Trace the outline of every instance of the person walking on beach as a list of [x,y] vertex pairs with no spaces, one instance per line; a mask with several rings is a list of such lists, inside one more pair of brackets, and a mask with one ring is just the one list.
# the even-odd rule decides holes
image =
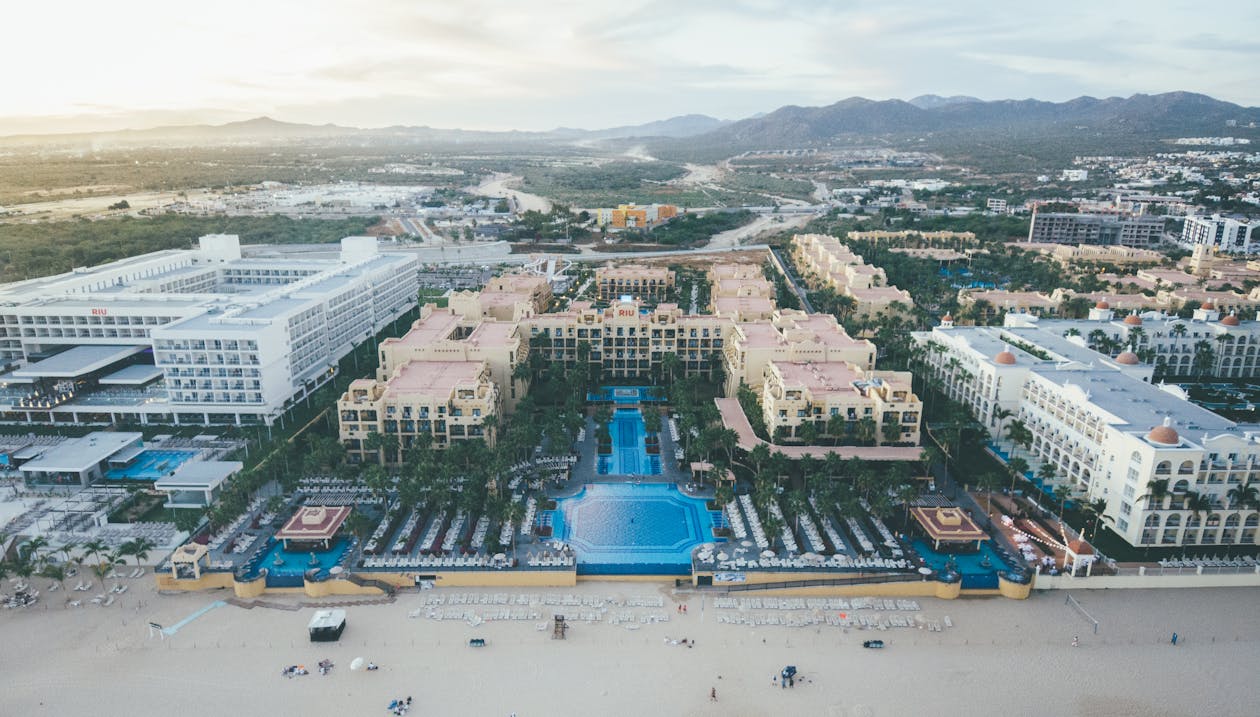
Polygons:
[[1171,639],[1171,645],[1176,646],[1178,639],[1178,635],[1175,631],[1174,633],[1173,631]]
[[716,689],[715,687],[711,687],[710,697],[710,701],[717,702]]
[[1079,636],[1074,636],[1071,644],[1072,644],[1073,647],[1079,647]]

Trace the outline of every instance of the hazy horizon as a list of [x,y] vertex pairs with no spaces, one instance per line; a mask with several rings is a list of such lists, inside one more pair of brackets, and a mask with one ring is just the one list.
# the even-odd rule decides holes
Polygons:
[[1260,6],[1236,2],[1211,5],[1120,2],[1101,7],[1077,0],[1011,13],[1009,4],[965,0],[945,6],[894,0],[874,10],[853,3],[744,0],[666,4],[657,0],[563,0],[525,5],[487,0],[448,3],[377,0],[369,8],[344,2],[308,3],[280,0],[264,3],[225,0],[210,14],[189,15],[179,7],[154,0],[136,0],[121,8],[76,0],[12,8],[10,28],[46,28],[47,32],[13,32],[0,51],[6,65],[28,69],[13,73],[0,108],[0,134],[100,131],[178,124],[215,124],[261,116],[292,122],[370,127],[405,125],[496,130],[600,129],[695,113],[735,120],[788,105],[826,105],[850,96],[905,100],[922,94],[969,95],[985,100],[1034,98],[1051,101],[1185,90],[1248,106],[1260,105],[1260,43],[1250,33],[1260,22]]

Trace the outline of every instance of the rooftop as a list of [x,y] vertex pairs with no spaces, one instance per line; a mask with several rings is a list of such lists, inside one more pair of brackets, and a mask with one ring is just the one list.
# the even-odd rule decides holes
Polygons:
[[22,465],[19,469],[25,472],[52,472],[79,473],[90,469],[104,462],[111,456],[142,440],[142,434],[137,432],[103,432],[94,432],[82,437],[69,440],[50,447],[38,457]]
[[810,392],[814,401],[843,394],[854,395],[858,392],[853,383],[863,377],[847,363],[836,361],[809,363],[792,363],[780,361],[771,362],[778,370],[783,379],[785,388],[804,388]]
[[427,316],[414,322],[409,331],[403,337],[387,339],[385,342],[400,346],[415,347],[424,347],[449,337],[459,325],[461,317],[448,309],[436,309]]
[[319,541],[331,539],[353,510],[351,506],[306,506],[299,509],[280,530],[275,533],[275,539],[280,540]]
[[73,347],[44,360],[36,362],[12,372],[12,376],[19,378],[71,378],[81,376],[99,370],[124,359],[147,350],[148,346],[85,345]]
[[484,368],[484,361],[411,361],[402,365],[387,382],[386,392],[390,394],[415,394],[443,398],[448,396],[459,386],[475,386]]
[[191,460],[183,463],[171,475],[158,479],[153,486],[158,490],[211,490],[220,485],[232,475],[243,469],[243,463],[238,461],[201,461]]

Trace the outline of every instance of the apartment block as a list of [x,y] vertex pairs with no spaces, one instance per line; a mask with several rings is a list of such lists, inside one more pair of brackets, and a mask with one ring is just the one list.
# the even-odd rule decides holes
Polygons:
[[1239,216],[1227,216],[1217,214],[1209,216],[1186,216],[1180,240],[1181,245],[1191,249],[1201,246],[1207,247],[1223,253],[1238,254],[1252,254],[1260,250],[1260,231],[1256,231],[1260,222]]
[[846,433],[860,437],[862,430],[859,425],[864,423],[873,434],[868,437],[878,445],[909,443],[917,445],[922,411],[921,401],[912,393],[910,372],[869,372],[853,364],[841,361],[809,362],[770,361],[767,366],[761,396],[763,415],[767,428],[776,434],[791,438],[801,438],[804,426],[811,426],[819,435],[826,433],[833,420],[839,416],[847,426]]
[[1028,242],[1045,243],[1115,245],[1137,248],[1145,248],[1161,241],[1165,219],[1161,217],[1073,213],[1033,212]]
[[792,243],[792,256],[801,272],[815,288],[828,287],[840,294],[852,297],[856,303],[856,314],[870,315],[891,310],[894,302],[908,308],[913,306],[913,300],[908,292],[889,285],[883,269],[865,263],[863,259],[833,236],[815,234],[794,235]]
[[626,265],[622,266],[608,266],[597,268],[595,274],[595,281],[599,298],[605,302],[627,296],[645,302],[661,302],[666,299],[668,291],[674,286],[675,276],[673,271],[664,267],[653,267],[638,265]]

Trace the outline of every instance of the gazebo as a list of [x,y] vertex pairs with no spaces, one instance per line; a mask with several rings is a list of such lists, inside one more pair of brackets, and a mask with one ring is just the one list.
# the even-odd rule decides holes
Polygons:
[[915,520],[934,543],[934,549],[939,550],[942,542],[951,543],[967,543],[975,540],[977,550],[981,542],[991,538],[959,507],[913,507],[910,511]]
[[206,558],[208,551],[207,546],[194,542],[190,542],[180,546],[174,551],[170,558],[172,577],[176,579],[186,578],[191,574],[191,579],[199,579],[201,575],[201,562]]
[[332,539],[353,510],[351,506],[304,506],[297,511],[275,535],[276,539],[283,542],[285,550],[328,550]]

